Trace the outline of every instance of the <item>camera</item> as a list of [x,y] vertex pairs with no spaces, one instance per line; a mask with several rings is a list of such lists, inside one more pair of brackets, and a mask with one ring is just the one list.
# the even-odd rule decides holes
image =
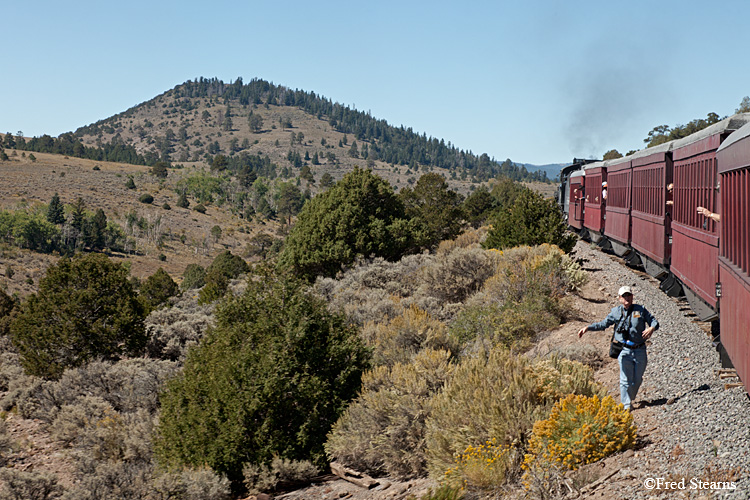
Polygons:
[[618,324],[617,333],[619,333],[622,337],[624,341],[630,340],[629,339],[629,329],[627,325],[621,325],[623,324],[619,325]]

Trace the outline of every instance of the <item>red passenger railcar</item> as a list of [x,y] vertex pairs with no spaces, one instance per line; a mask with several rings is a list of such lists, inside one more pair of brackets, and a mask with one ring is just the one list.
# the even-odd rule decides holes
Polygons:
[[674,184],[674,213],[671,227],[673,240],[671,266],[672,273],[683,283],[687,300],[701,321],[709,321],[718,318],[718,303],[715,290],[718,279],[719,227],[718,223],[697,213],[697,207],[703,207],[718,213],[719,191],[716,157],[716,151],[727,136],[748,121],[749,115],[735,115],[683,139],[675,141],[672,149]]
[[674,205],[667,205],[667,200],[671,201],[672,195],[666,188],[672,182],[673,170],[671,151],[673,142],[664,144],[640,151],[631,156],[632,160],[633,189],[632,196],[632,230],[631,245],[639,254],[645,270],[654,277],[661,278],[668,274],[671,254],[671,216]]
[[722,144],[717,153],[718,167],[721,189],[721,210],[720,214],[722,230],[719,263],[719,277],[721,296],[720,322],[721,326],[720,339],[747,391],[750,378],[750,123],[733,134]]
[[582,169],[571,174],[569,180],[569,191],[568,218],[568,225],[578,230],[582,230],[584,217],[583,215],[584,211],[585,192],[584,179],[584,171]]
[[603,238],[605,223],[605,205],[602,196],[602,183],[606,181],[607,173],[605,169],[604,162],[596,162],[588,165],[584,168],[585,174],[584,180],[585,190],[584,219],[583,225],[587,229],[592,241],[596,243],[600,242]]
[[606,212],[606,223],[604,233],[609,239],[614,252],[619,256],[623,256],[630,252],[631,228],[631,183],[632,179],[631,156],[605,162],[607,187]]

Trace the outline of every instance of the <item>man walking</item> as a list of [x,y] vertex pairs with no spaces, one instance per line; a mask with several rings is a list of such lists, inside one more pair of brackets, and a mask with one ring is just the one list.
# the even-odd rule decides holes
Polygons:
[[646,342],[659,327],[658,321],[653,317],[645,307],[633,303],[633,296],[632,289],[628,286],[622,286],[618,292],[620,305],[613,308],[604,320],[581,328],[578,332],[579,339],[589,330],[596,331],[601,331],[614,324],[614,340],[622,344],[622,350],[617,358],[620,368],[620,385],[621,401],[625,408],[630,410],[642,382],[647,363]]

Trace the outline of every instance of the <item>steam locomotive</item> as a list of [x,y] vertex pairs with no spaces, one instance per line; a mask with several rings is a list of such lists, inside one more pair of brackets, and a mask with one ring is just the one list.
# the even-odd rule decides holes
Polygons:
[[[578,232],[580,236],[621,257],[631,266],[641,266],[650,275],[660,280],[660,288],[671,297],[684,295],[698,319],[711,323],[713,339],[724,367],[734,367],[750,395],[750,368],[750,113],[742,113],[727,118],[687,137],[642,150],[622,158],[604,161],[576,159],[561,170],[560,183],[556,197],[570,228]],[[707,209],[702,214],[699,207]]]

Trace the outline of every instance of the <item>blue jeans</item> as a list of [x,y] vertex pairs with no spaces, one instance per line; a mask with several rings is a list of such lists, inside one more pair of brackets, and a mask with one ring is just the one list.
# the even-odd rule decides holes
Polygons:
[[647,355],[646,348],[642,347],[637,349],[632,349],[625,347],[618,358],[620,369],[620,384],[621,402],[626,409],[630,409],[633,402],[641,385],[647,364]]

